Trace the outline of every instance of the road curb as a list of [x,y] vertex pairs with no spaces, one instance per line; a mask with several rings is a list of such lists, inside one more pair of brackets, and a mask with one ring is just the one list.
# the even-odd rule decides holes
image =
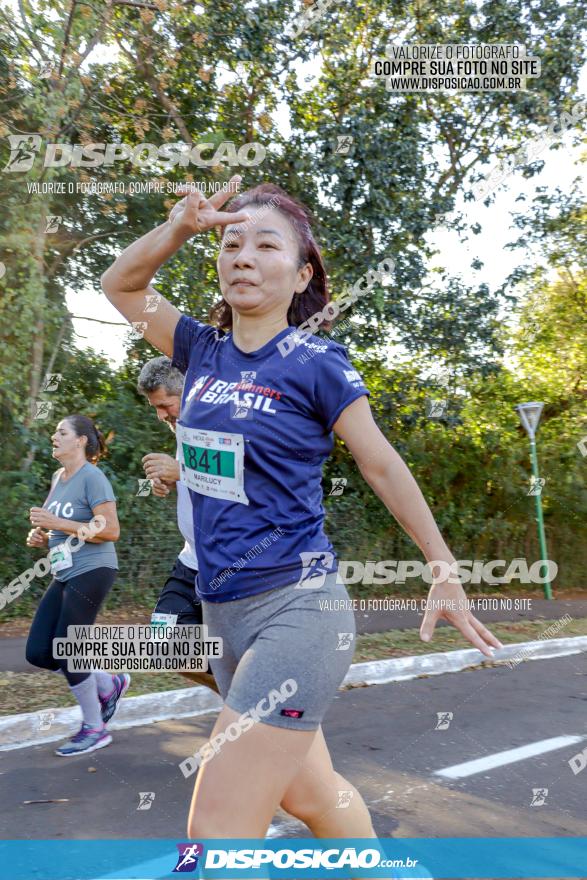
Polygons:
[[[342,684],[341,689],[404,681],[422,676],[439,675],[482,666],[487,663],[513,667],[524,661],[552,658],[587,652],[587,636],[533,641],[509,645],[496,652],[492,659],[485,658],[477,649],[467,649],[352,664]],[[223,701],[205,686],[196,686],[123,699],[114,719],[109,725],[110,730],[123,729],[155,722],[209,714],[220,710]],[[80,722],[79,707],[48,709],[38,712],[0,717],[0,752],[53,742],[68,737]],[[42,727],[42,716],[48,717],[50,725],[45,731]]]
[[587,636],[533,641],[508,645],[495,652],[495,657],[488,659],[476,649],[466,649],[448,652],[443,652],[353,664],[343,682],[342,687],[354,687],[387,683],[412,679],[424,675],[429,676],[461,671],[466,668],[479,667],[486,664],[517,665],[522,661],[553,658],[587,651]]

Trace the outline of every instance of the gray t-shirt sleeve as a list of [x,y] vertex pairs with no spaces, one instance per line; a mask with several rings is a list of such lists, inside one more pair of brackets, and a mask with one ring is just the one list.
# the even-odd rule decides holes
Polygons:
[[90,470],[86,478],[86,495],[89,505],[92,509],[99,504],[116,500],[111,484],[105,475],[97,468]]

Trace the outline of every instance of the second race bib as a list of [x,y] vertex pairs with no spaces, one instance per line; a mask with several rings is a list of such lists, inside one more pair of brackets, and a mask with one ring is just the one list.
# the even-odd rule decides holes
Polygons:
[[196,428],[190,428],[177,424],[176,429],[180,466],[180,480],[192,490],[201,494],[216,498],[248,505],[249,501],[244,490],[244,439],[242,434],[228,434]]
[[73,564],[71,550],[69,546],[65,543],[63,543],[53,547],[49,552],[49,559],[51,567],[51,573],[55,574],[65,569],[70,568]]

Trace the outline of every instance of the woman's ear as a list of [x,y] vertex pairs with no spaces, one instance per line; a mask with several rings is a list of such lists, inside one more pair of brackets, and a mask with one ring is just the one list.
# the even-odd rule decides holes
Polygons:
[[298,282],[294,289],[296,293],[303,293],[306,289],[312,278],[314,273],[313,267],[311,263],[307,262],[302,268],[298,270]]

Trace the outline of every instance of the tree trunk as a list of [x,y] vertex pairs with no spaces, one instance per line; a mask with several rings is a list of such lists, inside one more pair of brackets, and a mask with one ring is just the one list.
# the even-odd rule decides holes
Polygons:
[[[33,331],[31,353],[31,368],[29,382],[29,406],[24,424],[26,428],[30,428],[35,417],[36,411],[36,403],[41,385],[43,366],[46,300],[45,292],[44,251],[46,220],[47,213],[46,206],[42,204],[32,243],[32,250],[34,265],[34,280],[38,286],[38,296]],[[23,469],[28,470],[33,463],[35,455],[34,450],[30,448],[23,463]]]

